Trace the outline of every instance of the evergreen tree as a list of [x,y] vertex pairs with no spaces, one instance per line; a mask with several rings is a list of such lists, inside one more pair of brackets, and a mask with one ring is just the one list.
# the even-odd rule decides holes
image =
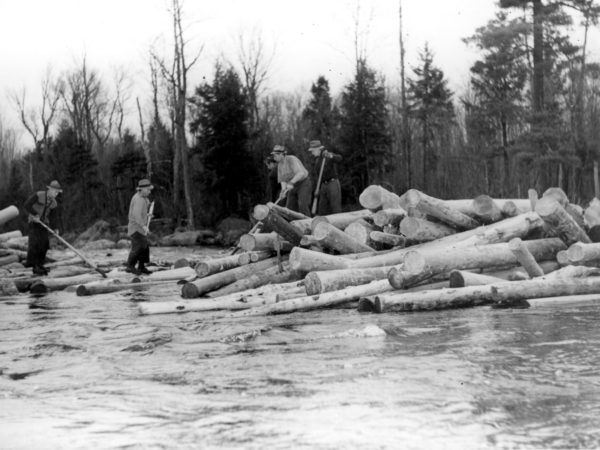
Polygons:
[[226,69],[217,64],[212,84],[205,83],[197,88],[194,96],[191,100],[192,106],[190,126],[198,141],[197,149],[201,152],[205,168],[204,181],[209,193],[218,201],[216,207],[217,215],[222,216],[235,212],[243,215],[251,205],[251,201],[259,191],[257,172],[247,147],[248,143],[246,96],[237,73],[230,67]]
[[422,150],[422,173],[423,187],[426,191],[433,182],[428,178],[435,173],[439,156],[434,145],[435,141],[442,142],[447,142],[449,127],[455,115],[452,100],[452,93],[447,86],[447,81],[442,70],[433,65],[433,55],[427,44],[420,56],[421,65],[413,69],[414,77],[408,79],[409,87],[408,92],[411,112],[420,125],[420,139]]
[[302,113],[302,117],[306,124],[306,130],[310,139],[318,139],[326,143],[330,146],[334,144],[337,125],[339,121],[339,113],[336,107],[332,105],[329,84],[325,77],[319,76],[316,83],[312,83],[311,90],[312,96]]
[[359,60],[354,80],[345,87],[342,94],[340,110],[341,119],[340,136],[340,144],[344,158],[341,164],[345,175],[341,180],[344,189],[348,191],[346,198],[356,198],[370,184],[384,182],[386,174],[389,170],[389,162],[391,158],[391,136],[387,121],[386,98],[384,83],[367,64],[365,60]]

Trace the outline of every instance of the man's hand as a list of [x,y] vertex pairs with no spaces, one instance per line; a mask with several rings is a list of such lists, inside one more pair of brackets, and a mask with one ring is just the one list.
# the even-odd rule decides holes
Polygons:
[[149,228],[148,226],[144,226],[143,229],[145,235],[148,235],[149,233]]
[[57,237],[58,236],[60,235],[59,229],[55,229],[54,231]]
[[37,215],[30,214],[29,217],[30,221],[35,222],[40,222],[40,217]]
[[323,150],[323,157],[328,159],[332,159],[333,158],[333,154],[330,152],[325,150],[324,152]]

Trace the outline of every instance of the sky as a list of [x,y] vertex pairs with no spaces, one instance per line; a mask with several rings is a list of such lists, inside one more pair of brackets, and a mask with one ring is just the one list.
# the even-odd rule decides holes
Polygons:
[[[211,80],[217,58],[237,62],[239,36],[261,35],[266,53],[273,55],[267,87],[271,91],[307,91],[320,74],[327,77],[334,97],[353,78],[355,22],[358,3],[361,39],[370,67],[384,74],[388,83],[397,85],[399,80],[399,25],[398,0],[228,0],[184,0],[184,22],[190,57],[202,49],[198,62],[190,71],[190,87],[205,79]],[[149,50],[153,46],[161,52],[170,41],[171,25],[167,0],[0,0],[0,116],[11,125],[17,125],[17,118],[7,99],[6,93],[26,88],[29,102],[34,103],[39,95],[39,86],[48,66],[56,73],[73,68],[85,56],[90,67],[97,69],[105,81],[110,82],[116,68],[125,69],[135,82],[136,95],[151,94],[147,66]],[[444,71],[452,90],[459,92],[466,87],[470,66],[478,55],[461,40],[494,17],[496,0],[402,0],[407,70],[417,65],[419,53],[427,42],[433,51],[435,64]]]

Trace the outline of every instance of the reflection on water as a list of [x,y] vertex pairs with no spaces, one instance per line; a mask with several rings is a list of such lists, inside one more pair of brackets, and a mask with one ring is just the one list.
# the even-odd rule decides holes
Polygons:
[[85,298],[64,291],[36,298],[22,296],[0,302],[0,440],[2,448],[274,448],[281,449],[402,448],[513,449],[530,448],[600,448],[600,355],[600,308],[594,305],[541,307],[527,310],[493,310],[486,307],[440,312],[374,315],[343,309],[278,316],[225,319],[206,313],[138,317],[137,302],[179,298],[180,287],[175,285],[149,291],[112,293]]

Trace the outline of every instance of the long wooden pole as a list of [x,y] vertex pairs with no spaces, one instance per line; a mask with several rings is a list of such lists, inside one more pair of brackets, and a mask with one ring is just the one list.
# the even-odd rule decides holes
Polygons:
[[53,230],[40,220],[36,220],[37,223],[41,225],[46,229],[66,246],[75,253],[87,264],[95,270],[103,276],[101,277],[107,278],[106,273],[97,266],[97,265],[87,258],[79,251],[70,244]]
[[317,209],[320,192],[320,189],[324,167],[326,159],[322,151],[321,155],[322,157],[322,161],[318,178],[315,190],[314,195],[311,211],[311,213],[313,216],[317,213]]

